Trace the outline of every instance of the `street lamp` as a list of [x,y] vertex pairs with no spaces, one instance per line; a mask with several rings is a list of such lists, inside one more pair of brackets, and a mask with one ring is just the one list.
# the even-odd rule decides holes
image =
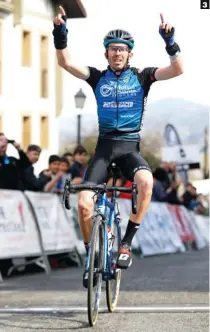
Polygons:
[[[77,109],[78,107],[81,111],[84,107],[84,105],[86,100],[86,96],[80,87],[80,90],[76,93],[75,98],[75,103]],[[81,144],[81,116],[80,112],[77,116],[77,143],[78,145]]]

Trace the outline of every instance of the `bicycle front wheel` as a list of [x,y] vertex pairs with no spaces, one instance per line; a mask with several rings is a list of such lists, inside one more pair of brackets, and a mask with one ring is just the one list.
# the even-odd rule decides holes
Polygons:
[[87,303],[88,307],[88,318],[90,326],[94,326],[96,324],[98,315],[100,301],[101,293],[102,280],[103,258],[104,245],[103,238],[103,230],[104,226],[102,217],[99,215],[94,218],[93,223],[93,227],[91,239],[90,256],[89,268],[88,273],[88,299]]
[[108,311],[113,313],[117,305],[119,295],[121,279],[121,269],[116,269],[116,265],[117,257],[120,246],[121,241],[119,233],[117,224],[114,221],[112,228],[112,241],[111,258],[111,262],[112,268],[114,272],[113,279],[106,281],[106,296]]

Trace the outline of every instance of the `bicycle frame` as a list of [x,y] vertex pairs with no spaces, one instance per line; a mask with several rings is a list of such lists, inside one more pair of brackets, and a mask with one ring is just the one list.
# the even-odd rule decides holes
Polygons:
[[[106,192],[102,193],[99,193],[97,203],[95,204],[94,215],[100,214],[103,216],[104,228],[103,226],[104,236],[104,250],[103,257],[104,255],[103,264],[103,269],[102,274],[104,282],[105,281],[112,279],[111,258],[111,249],[109,252],[108,247],[108,228],[109,226],[112,230],[113,223],[115,223],[117,228],[118,235],[121,239],[120,219],[118,218],[118,214],[116,211],[116,194],[114,191],[112,194],[111,201],[108,200]],[[89,249],[88,257],[86,265],[86,272],[87,272],[89,268],[90,255],[91,253]],[[109,215],[107,212],[107,210],[109,210]]]

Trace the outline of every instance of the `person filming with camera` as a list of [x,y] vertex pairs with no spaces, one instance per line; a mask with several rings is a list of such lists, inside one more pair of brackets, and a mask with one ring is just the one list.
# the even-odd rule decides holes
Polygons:
[[[22,178],[21,173],[22,175],[23,170],[29,167],[30,166],[30,162],[25,153],[20,147],[20,145],[14,140],[8,140],[3,133],[0,133],[0,189],[17,190],[21,190],[23,189]],[[19,155],[19,159],[7,155],[7,150],[8,144],[12,144],[17,150]]]

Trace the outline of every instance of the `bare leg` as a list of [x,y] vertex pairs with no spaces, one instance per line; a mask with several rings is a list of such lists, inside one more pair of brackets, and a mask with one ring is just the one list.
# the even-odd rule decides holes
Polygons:
[[140,170],[135,174],[134,181],[136,182],[138,190],[137,203],[137,215],[131,213],[124,238],[122,240],[122,244],[120,249],[118,255],[117,263],[118,267],[126,269],[130,266],[132,262],[131,255],[131,249],[130,249],[132,241],[147,210],[151,199],[153,183],[153,178],[151,172],[147,170]]
[[94,204],[93,198],[94,194],[92,191],[83,191],[79,193],[78,208],[79,223],[82,236],[85,243],[89,243],[91,238],[92,223],[92,219],[91,219],[93,214]]
[[143,219],[146,212],[149,206],[151,200],[153,184],[153,177],[150,171],[146,170],[140,170],[135,174],[134,181],[136,182],[138,190],[137,203],[137,213],[136,215],[131,213],[130,218],[130,220],[137,224],[140,224]]

